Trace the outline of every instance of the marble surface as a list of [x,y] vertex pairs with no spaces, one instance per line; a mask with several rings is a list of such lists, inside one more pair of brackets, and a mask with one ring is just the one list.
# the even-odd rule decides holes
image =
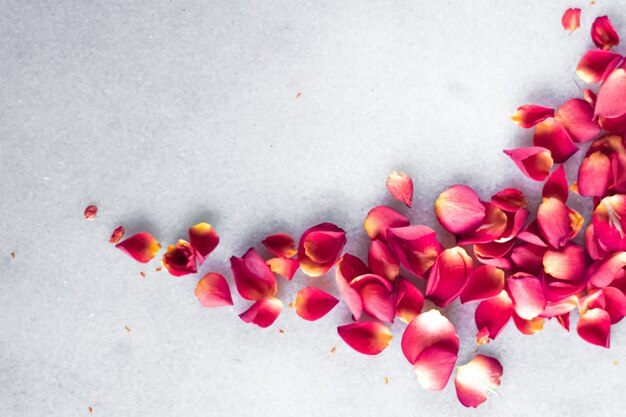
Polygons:
[[[150,230],[164,245],[184,236],[188,227],[201,220],[213,223],[223,241],[201,270],[222,272],[231,280],[227,261],[275,230],[298,234],[320,221],[333,221],[348,231],[348,250],[362,256],[366,249],[362,221],[369,208],[382,203],[394,204],[383,187],[387,174],[397,168],[414,176],[416,192],[412,221],[434,225],[432,206],[439,192],[457,181],[471,185],[486,198],[501,187],[517,186],[530,193],[536,205],[539,186],[524,178],[500,150],[528,144],[529,132],[517,128],[508,118],[517,106],[531,101],[553,106],[579,93],[573,68],[590,43],[588,29],[595,15],[608,13],[623,34],[626,29],[623,1],[495,1],[162,1],[0,1],[0,321],[0,416],[84,416],[126,416],[468,416],[618,416],[625,406],[626,324],[614,326],[610,351],[590,345],[552,323],[534,337],[522,337],[511,324],[484,352],[499,357],[505,368],[500,393],[474,412],[459,405],[451,382],[441,394],[421,390],[398,345],[403,325],[394,324],[392,346],[376,358],[359,355],[338,339],[335,327],[350,320],[344,304],[316,323],[305,322],[287,309],[267,331],[243,323],[237,316],[248,304],[237,297],[234,308],[204,310],[192,295],[198,277],[175,278],[155,271],[158,260],[144,267],[107,244],[110,232],[121,223],[131,232]],[[462,338],[461,363],[472,356],[473,306],[447,308]],[[281,283],[280,295],[287,303],[305,282],[334,291],[332,276],[309,280],[299,274],[291,284]],[[583,29],[569,35],[560,26],[562,11],[571,5],[583,7]],[[96,221],[84,221],[82,210],[92,202],[100,208]],[[572,204],[589,216],[588,202],[572,197]]]

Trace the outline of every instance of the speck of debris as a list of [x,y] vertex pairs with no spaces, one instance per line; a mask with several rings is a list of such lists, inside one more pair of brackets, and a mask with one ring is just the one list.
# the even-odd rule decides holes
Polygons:
[[613,363],[614,365],[618,365],[618,361],[614,361]]
[[88,408],[88,412],[91,413],[93,413],[93,409],[90,405]]
[[384,384],[388,384],[389,383],[389,379],[390,378],[386,377],[384,379]]
[[279,329],[279,333],[282,334],[286,333],[285,332],[283,329]]
[[131,329],[127,326],[124,327],[124,328],[127,333],[130,333],[131,331]]
[[10,256],[11,256],[12,259],[15,259],[16,258],[16,254],[15,252],[11,252]]
[[288,308],[292,309],[294,307],[294,303],[292,302],[291,301],[288,305]]
[[140,272],[140,274],[142,278],[146,278],[146,273],[144,272]]
[[336,347],[332,347],[334,348],[331,348],[330,353],[335,353],[336,351]]
[[301,92],[299,92],[296,94],[296,98],[302,97],[301,96]]
[[162,270],[162,266],[157,267],[156,270],[155,268],[156,272],[160,272]]

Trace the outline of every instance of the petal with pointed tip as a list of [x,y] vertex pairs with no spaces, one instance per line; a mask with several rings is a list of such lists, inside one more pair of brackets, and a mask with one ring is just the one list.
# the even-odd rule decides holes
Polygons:
[[441,307],[448,305],[461,294],[468,282],[468,278],[472,270],[473,262],[464,249],[460,247],[453,247],[442,252],[431,269],[426,290],[426,297],[430,299],[437,305]]
[[481,354],[477,354],[471,361],[464,365],[457,367],[457,373],[454,381],[458,400],[466,407],[471,407],[475,408],[487,400],[487,395],[496,391],[500,384],[500,378],[503,373],[503,368],[501,364],[497,359]]
[[620,40],[618,35],[613,26],[608,16],[601,16],[596,18],[591,27],[591,36],[594,43],[597,47],[606,50],[618,45]]
[[421,313],[424,302],[424,297],[417,287],[416,287],[406,279],[400,276],[396,282],[396,304],[395,308],[396,310],[395,314],[405,323],[410,323],[415,317]]
[[236,286],[239,293],[244,299],[251,300],[258,300],[268,297],[272,297],[276,294],[277,288],[277,283],[274,275],[265,261],[259,255],[254,248],[250,248],[241,259],[234,256],[230,258],[231,268]]
[[366,265],[359,258],[347,253],[338,261],[335,272],[335,277],[337,286],[342,298],[350,310],[354,319],[358,320],[362,314],[363,306],[361,296],[357,290],[350,286],[350,282],[359,276],[371,273]]
[[203,222],[189,228],[189,241],[191,245],[195,250],[201,263],[219,244],[219,237],[218,235],[210,224]]
[[371,239],[378,239],[385,242],[387,238],[387,229],[407,226],[410,224],[408,219],[403,215],[391,208],[386,206],[377,206],[369,211],[364,224],[364,228],[366,232]]
[[498,336],[510,319],[513,313],[513,305],[511,299],[506,291],[502,291],[499,295],[484,301],[480,302],[475,312],[475,319],[476,325],[479,330],[486,329],[488,334],[489,338],[494,339]]
[[486,215],[486,210],[479,197],[474,190],[467,186],[463,185],[455,185],[448,188],[440,194],[435,204],[435,213],[439,222],[449,231],[454,234],[464,234],[475,230],[482,222]]
[[269,297],[264,297],[255,302],[249,309],[239,315],[240,318],[245,322],[254,324],[262,328],[266,328],[273,324],[280,314],[284,305],[280,299]]
[[338,335],[351,347],[358,352],[367,355],[377,355],[387,348],[392,338],[389,328],[378,322],[358,322],[337,327]]
[[283,258],[292,258],[297,252],[294,239],[290,235],[286,233],[278,233],[266,237],[261,243],[276,257]]
[[536,181],[543,181],[548,175],[553,164],[553,159],[549,150],[542,147],[533,146],[533,147],[515,149],[513,150],[505,150],[504,153],[510,157],[524,175]]
[[561,123],[570,135],[572,139],[576,142],[582,143],[590,141],[600,133],[600,128],[598,124],[594,119],[594,111],[592,106],[586,100],[575,98],[569,100],[558,109],[555,115],[556,120]]
[[140,232],[124,240],[116,245],[116,247],[126,253],[140,263],[147,263],[154,258],[161,248],[161,246],[157,240],[150,234],[146,232]]
[[555,163],[563,163],[578,150],[572,139],[567,131],[555,118],[548,118],[536,125],[533,137],[533,145],[537,147],[542,147],[548,149],[551,153],[551,157]]
[[620,272],[626,267],[626,252],[617,252],[604,259],[595,262],[586,270],[586,278],[590,284],[597,288],[603,288],[611,285]]
[[420,314],[413,319],[406,328],[402,337],[401,345],[404,355],[411,364],[415,364],[420,354],[423,350],[436,344],[439,348],[444,348],[450,352],[457,353],[459,348],[459,339],[453,324],[437,310],[433,310]]
[[314,287],[306,287],[299,291],[296,297],[295,306],[296,313],[302,318],[309,321],[315,321],[326,315],[329,311],[333,309],[338,302],[336,298],[322,290]]
[[609,51],[595,50],[589,50],[580,60],[576,70],[577,75],[584,81],[591,84],[597,83],[606,77],[619,63],[623,59],[620,55]]
[[405,173],[393,171],[389,176],[386,182],[386,186],[391,195],[397,200],[405,203],[410,208],[412,207],[413,189],[413,182],[411,177]]
[[566,176],[564,166],[560,165],[550,176],[545,183],[543,188],[542,195],[543,198],[556,198],[564,203],[567,201],[569,190]]
[[536,105],[529,104],[531,105],[524,105],[519,107],[516,111],[511,118],[518,125],[523,128],[529,128],[533,127],[537,124],[549,117],[552,117],[554,114],[554,109]]
[[195,295],[200,303],[203,307],[211,308],[223,306],[231,306],[233,303],[229,286],[227,282],[223,276],[214,272],[208,272],[198,283],[195,290]]

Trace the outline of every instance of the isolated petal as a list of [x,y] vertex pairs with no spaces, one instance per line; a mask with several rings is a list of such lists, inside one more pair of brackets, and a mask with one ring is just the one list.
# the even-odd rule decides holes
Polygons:
[[147,263],[154,258],[161,248],[161,246],[157,240],[150,234],[146,232],[141,232],[132,236],[117,244],[116,247],[126,253],[140,263]]
[[194,249],[189,243],[184,240],[179,240],[176,245],[169,245],[166,252],[163,256],[162,261],[163,266],[167,269],[169,273],[175,276],[182,276],[198,272],[197,271],[196,262],[196,253]]
[[577,324],[577,331],[580,337],[589,343],[606,348],[610,348],[610,330],[611,322],[609,314],[605,311],[599,308],[595,308],[587,311],[581,315]]
[[437,235],[435,231],[427,226],[417,225],[395,228],[391,228],[387,230],[387,241],[389,246],[399,261],[401,265],[411,272],[418,276],[422,276],[432,267],[441,251],[441,247],[437,239]]
[[459,348],[459,339],[453,324],[437,310],[433,310],[420,314],[413,319],[406,328],[402,337],[401,345],[404,355],[411,364],[415,364],[420,354],[423,350],[436,344],[437,347],[445,349],[456,354]]
[[241,259],[234,256],[230,258],[231,268],[236,286],[239,293],[244,299],[251,300],[258,300],[268,297],[272,297],[276,294],[277,288],[277,283],[274,275],[263,258],[261,258],[254,248],[250,248]]
[[619,63],[623,59],[620,55],[609,51],[595,50],[589,50],[580,60],[576,70],[577,75],[584,81],[591,84],[597,83],[607,76]]
[[273,324],[280,314],[284,305],[280,299],[269,297],[264,297],[255,302],[249,309],[239,315],[240,318],[245,322],[254,324],[262,328],[266,328]]
[[448,188],[440,194],[435,204],[435,213],[439,222],[449,231],[454,234],[464,234],[475,230],[481,223],[486,215],[486,210],[479,197],[474,190],[467,186],[463,185],[455,185]]
[[575,142],[583,143],[591,140],[597,136],[600,132],[600,128],[598,124],[594,119],[594,109],[588,102],[582,99],[575,98],[569,100],[558,109],[555,115],[555,119],[564,127]]
[[278,258],[272,258],[266,261],[271,271],[291,281],[294,275],[299,267],[299,262],[297,259],[283,258]]
[[391,208],[386,206],[377,206],[369,211],[364,224],[365,231],[371,239],[378,239],[385,242],[387,237],[387,229],[407,226],[410,224],[408,219],[403,215]]
[[468,282],[468,278],[473,269],[473,260],[468,255],[464,249],[460,247],[453,247],[442,252],[434,264],[429,276],[425,295],[437,305],[441,307],[448,305],[461,294]]
[[378,322],[358,322],[337,327],[338,335],[351,347],[358,352],[367,355],[376,355],[386,349],[391,341],[392,337],[389,328]]
[[445,344],[441,346],[434,344],[421,351],[413,365],[416,373],[418,382],[422,388],[431,391],[441,391],[447,384],[454,369],[454,366],[458,357],[458,353],[454,351],[450,351]]
[[485,243],[500,239],[507,229],[508,223],[508,218],[507,213],[502,210],[495,204],[487,204],[486,214],[481,224],[473,231],[460,237],[456,244],[461,245],[479,243]]
[[389,176],[386,182],[386,186],[391,195],[399,201],[403,202],[410,208],[412,207],[413,189],[413,182],[411,177],[405,173],[393,171]]
[[465,407],[473,407],[475,408],[487,400],[487,395],[495,392],[500,385],[500,378],[503,373],[503,367],[497,359],[481,354],[477,354],[471,361],[464,365],[457,367],[457,373],[455,379],[455,386],[458,399]]
[[302,271],[310,276],[316,277],[322,275],[332,268],[339,258],[346,242],[346,238],[344,230],[331,223],[322,223],[311,228],[304,232],[300,240],[298,247],[298,258]]
[[117,244],[123,237],[125,233],[125,230],[123,226],[120,226],[114,230],[111,235],[109,241],[110,243]]
[[384,277],[390,281],[394,281],[396,277],[399,273],[400,267],[399,261],[393,252],[386,244],[379,240],[373,240],[371,243],[368,254],[368,264],[371,271],[376,274]]
[[395,308],[396,310],[395,314],[405,323],[410,323],[415,317],[421,313],[424,302],[424,297],[417,287],[416,287],[406,279],[400,276],[396,282],[396,304]]
[[578,150],[572,139],[567,131],[555,118],[548,118],[536,125],[533,137],[533,146],[547,148],[551,153],[551,157],[555,163],[563,163]]
[[325,315],[336,306],[339,300],[322,290],[314,287],[306,287],[298,292],[295,303],[295,309],[297,314],[304,319],[310,321],[314,321],[319,319]]
[[606,50],[608,50],[619,44],[619,36],[615,30],[610,20],[607,16],[601,16],[596,18],[591,28],[591,36],[594,43],[597,47]]
[[507,278],[506,283],[507,291],[513,303],[515,313],[522,319],[530,320],[541,314],[546,306],[546,301],[541,281],[539,278],[525,273],[517,273]]
[[208,272],[198,283],[194,292],[201,305],[208,308],[233,305],[233,303],[229,286],[227,282],[223,276],[214,272]]
[[203,222],[189,228],[189,234],[190,244],[195,250],[201,263],[219,244],[219,237],[218,235],[210,224]]
[[278,233],[266,237],[261,243],[276,257],[281,258],[292,258],[297,252],[294,239],[290,235],[286,233]]
[[483,265],[473,270],[469,276],[467,285],[461,294],[460,299],[462,303],[485,300],[497,296],[504,288],[504,271],[495,267],[488,265]]
[[529,128],[533,127],[538,123],[554,115],[554,109],[536,105],[524,105],[519,107],[511,118],[518,125],[523,128]]
[[548,175],[553,164],[553,160],[550,152],[548,149],[541,147],[533,146],[533,147],[514,149],[516,150],[505,150],[504,153],[510,157],[524,175],[536,181],[543,181]]
[[581,9],[577,8],[568,8],[564,13],[561,20],[563,28],[568,31],[572,32],[580,27],[580,19]]
[[489,338],[494,339],[498,336],[510,319],[513,313],[513,305],[511,299],[506,291],[502,291],[499,295],[484,301],[480,302],[475,312],[475,320],[478,330],[486,329]]

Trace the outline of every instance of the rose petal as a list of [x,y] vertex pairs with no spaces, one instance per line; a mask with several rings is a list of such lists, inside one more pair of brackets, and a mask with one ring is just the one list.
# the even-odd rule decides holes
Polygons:
[[255,302],[249,309],[239,315],[240,318],[245,322],[254,324],[262,328],[266,328],[273,324],[280,314],[283,308],[283,304],[282,301],[276,298],[268,297],[264,297]]
[[524,244],[514,248],[511,255],[511,259],[520,270],[532,274],[539,274],[543,268],[543,257],[547,249],[547,248],[538,246],[531,244]]
[[577,212],[569,208],[561,201],[555,198],[546,198],[538,208],[537,221],[542,234],[553,247],[558,248],[565,245],[578,234],[584,221],[583,217]]
[[599,151],[592,153],[584,158],[579,167],[578,180],[578,191],[581,196],[601,196],[605,195],[608,189],[612,173],[610,160],[606,155]]
[[608,51],[594,50],[590,50],[582,57],[577,67],[576,72],[580,79],[591,84],[597,83],[607,76],[619,63],[622,59],[621,55]]
[[339,258],[346,242],[345,231],[331,223],[322,223],[311,228],[304,232],[300,240],[298,247],[298,258],[301,268],[307,275],[315,277],[323,275],[333,267]]
[[615,30],[610,20],[607,16],[601,16],[596,18],[591,27],[591,36],[594,43],[597,47],[606,50],[608,50],[619,44],[619,36]]
[[111,235],[109,241],[110,243],[117,244],[123,237],[125,233],[125,230],[123,226],[120,226],[114,230]]
[[467,285],[460,296],[461,303],[465,303],[475,301],[482,301],[497,296],[504,289],[504,271],[495,267],[487,265],[484,265],[477,268],[469,275]]
[[377,206],[369,211],[366,219],[364,223],[364,228],[366,232],[371,239],[378,239],[385,242],[387,237],[387,229],[407,226],[410,224],[408,219],[403,215],[391,208],[386,206]]
[[533,137],[533,145],[537,147],[542,147],[549,150],[554,163],[563,163],[578,150],[572,139],[567,131],[555,118],[548,118],[536,125]]
[[219,244],[219,237],[218,235],[210,224],[203,222],[189,228],[189,241],[191,245],[195,250],[201,264],[202,264],[204,260]]
[[392,323],[395,316],[395,301],[392,284],[384,278],[374,274],[366,274],[353,279],[350,283],[351,287],[358,291],[362,301],[363,310],[370,315],[375,318],[388,323]]
[[609,315],[611,324],[615,324],[621,321],[626,315],[626,296],[620,289],[612,287],[607,287],[602,289],[603,294],[605,299],[605,310]]
[[498,192],[491,197],[491,202],[496,205],[503,210],[511,212],[516,212],[521,209],[525,208],[528,204],[525,196],[522,191],[516,188],[508,188]]
[[586,271],[586,278],[590,284],[597,288],[604,288],[611,284],[619,273],[626,267],[626,252],[616,252],[605,259],[594,262]]
[[547,248],[549,245],[545,242],[541,236],[541,232],[537,222],[537,219],[526,226],[525,230],[517,234],[517,238],[522,241],[528,243],[538,246]]
[[368,254],[368,264],[371,271],[376,274],[384,277],[390,281],[394,281],[396,277],[399,273],[400,267],[399,261],[391,250],[386,244],[379,240],[373,240],[371,243]]
[[98,210],[97,206],[93,205],[90,205],[86,207],[84,211],[84,215],[85,219],[92,221],[96,216]]
[[583,248],[576,244],[571,243],[558,250],[548,249],[544,254],[542,263],[545,272],[553,277],[561,280],[579,282],[584,276],[586,267],[585,258],[585,252]]
[[223,276],[214,272],[208,272],[198,283],[195,290],[195,295],[200,303],[203,307],[211,308],[223,306],[231,306],[233,303],[229,286],[227,282]]
[[592,220],[594,231],[600,243],[609,250],[614,251],[619,251],[626,250],[626,235],[624,231],[626,230],[626,195],[617,194],[612,196],[606,197],[597,205],[593,213]]
[[162,264],[168,271],[172,275],[177,277],[195,273],[197,272],[196,261],[196,253],[191,244],[182,239],[175,245],[169,245],[166,252],[163,256],[162,260]]
[[542,193],[542,198],[556,198],[564,203],[567,201],[569,190],[566,176],[564,166],[560,165],[550,176],[544,185]]
[[416,373],[418,382],[422,388],[431,391],[441,391],[447,384],[454,369],[454,366],[458,357],[458,353],[449,350],[447,345],[439,346],[437,343],[421,351],[414,364],[414,369]]
[[529,320],[534,318],[541,314],[546,306],[546,301],[541,281],[532,275],[520,272],[513,275],[507,278],[506,283],[507,291],[513,303],[515,312],[520,318]]
[[413,182],[411,177],[405,173],[393,171],[389,176],[386,182],[386,186],[391,195],[397,200],[405,203],[410,208],[412,207],[413,189]]
[[587,311],[581,315],[577,324],[577,331],[580,337],[589,343],[606,348],[610,348],[610,330],[611,322],[609,314],[605,311],[599,308],[595,308]]
[[297,314],[302,318],[309,321],[314,321],[319,319],[325,315],[336,306],[339,300],[320,289],[313,287],[306,287],[298,292],[295,303],[295,309]]
[[524,105],[519,107],[511,118],[518,125],[523,128],[529,128],[533,127],[537,124],[549,117],[552,117],[554,114],[554,109],[532,104],[530,105]]
[[511,268],[511,261],[505,257],[511,250],[515,243],[515,240],[510,240],[501,243],[497,242],[493,242],[473,245],[474,254],[481,263],[490,265],[498,268],[507,269],[507,270]]
[[390,248],[396,256],[402,266],[411,272],[418,276],[424,275],[431,267],[435,262],[438,256],[441,251],[441,247],[437,239],[437,235],[435,231],[428,227],[420,225],[415,225],[397,228],[391,228],[387,230],[387,241]]
[[532,335],[543,329],[546,320],[542,317],[536,317],[530,320],[524,319],[513,313],[513,321],[515,325],[520,332],[525,335]]
[[358,322],[337,327],[338,335],[351,347],[358,352],[367,355],[376,355],[386,349],[391,341],[392,337],[389,328],[378,322]]
[[478,330],[487,329],[488,338],[494,339],[497,337],[508,322],[513,313],[513,305],[511,299],[506,291],[502,291],[499,295],[484,301],[480,302],[475,312],[475,320]]
[[404,323],[410,323],[415,317],[421,313],[424,302],[424,298],[421,292],[412,284],[406,279],[402,277],[399,277],[396,286],[396,300],[395,313]]
[[469,257],[464,249],[460,247],[456,247],[444,250],[437,259],[430,273],[426,290],[426,296],[430,299],[437,305],[441,307],[448,305],[461,294],[468,282],[468,278],[473,269],[473,260]]
[[619,133],[626,131],[626,114],[615,118],[609,118],[602,116],[598,116],[598,122],[601,128],[606,132]]
[[288,234],[284,233],[279,233],[268,236],[261,242],[275,257],[282,258],[292,258],[297,252],[294,239]]
[[598,92],[595,110],[595,115],[607,118],[617,118],[626,114],[626,62],[619,67],[612,71],[603,82]]
[[574,98],[563,104],[557,111],[555,115],[556,120],[564,127],[575,142],[583,143],[591,140],[597,136],[600,132],[600,128],[598,124],[594,119],[594,111],[592,106],[585,100]]
[[244,299],[251,300],[259,300],[263,298],[271,298],[276,294],[277,288],[277,283],[274,275],[265,261],[259,255],[254,248],[250,248],[241,259],[234,256],[230,258],[231,268],[236,286],[239,293]]
[[506,230],[508,225],[508,219],[507,214],[494,204],[488,204],[487,208],[486,215],[480,226],[473,231],[460,237],[456,244],[460,245],[489,242],[500,239]]
[[448,188],[440,194],[435,204],[435,213],[439,222],[449,231],[454,234],[464,234],[475,230],[482,222],[486,215],[484,207],[475,191],[469,187],[464,185],[455,185]]
[[272,258],[266,261],[271,271],[291,281],[294,275],[299,267],[299,262],[297,259],[281,258]]
[[420,354],[426,348],[436,345],[440,348],[445,349],[453,353],[458,353],[459,345],[459,339],[455,329],[452,323],[438,311],[433,309],[425,313],[420,314],[413,319],[406,328],[402,337],[401,345],[404,355],[411,364],[415,364]]
[[487,356],[478,353],[471,361],[464,365],[457,367],[457,373],[454,381],[458,400],[466,407],[473,407],[475,408],[487,400],[487,395],[495,392],[500,385],[500,378],[503,373],[503,367],[497,359]]
[[534,146],[534,147],[523,148],[512,150],[505,150],[504,153],[510,157],[524,175],[536,181],[543,181],[548,175],[553,164],[553,160],[550,152],[548,149]]
[[568,8],[564,13],[561,20],[564,29],[570,31],[570,33],[574,31],[580,27],[580,19],[581,9],[577,8]]
[[585,245],[588,255],[594,260],[601,260],[609,256],[609,252],[605,248],[598,240],[591,223],[585,230]]
[[501,243],[506,242],[515,238],[521,232],[524,227],[525,222],[529,212],[525,209],[521,209],[513,213],[509,212],[506,213],[507,218],[507,222],[505,230],[502,235],[495,241]]
[[366,265],[358,258],[350,254],[345,254],[338,262],[336,268],[336,280],[337,286],[342,298],[349,308],[354,319],[358,320],[362,314],[363,306],[361,296],[358,291],[349,285],[352,280],[361,275],[369,274],[370,272]]
[[116,247],[126,253],[140,263],[147,263],[154,258],[161,248],[161,246],[157,240],[150,234],[146,232],[141,232],[132,236],[117,244]]

